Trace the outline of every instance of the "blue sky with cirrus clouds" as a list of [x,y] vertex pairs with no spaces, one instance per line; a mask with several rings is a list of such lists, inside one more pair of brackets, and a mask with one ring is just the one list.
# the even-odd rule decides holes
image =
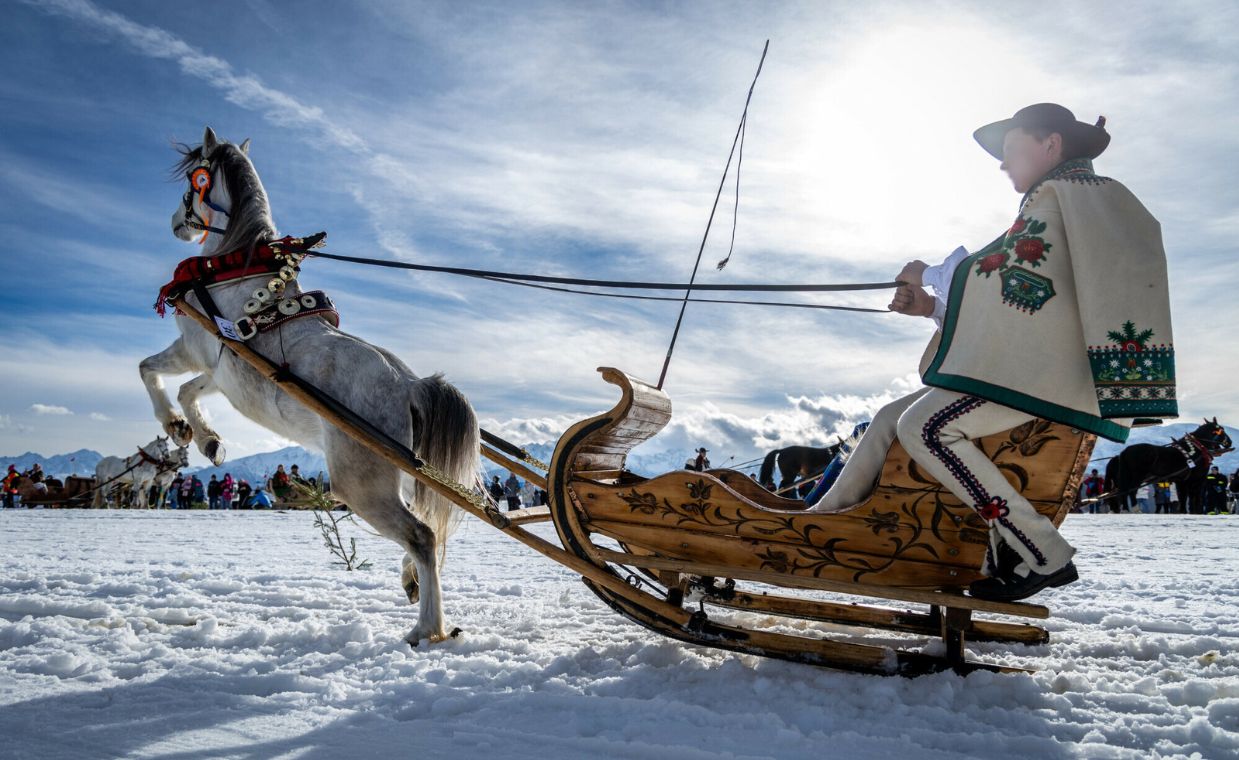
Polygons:
[[[939,260],[957,245],[980,247],[1010,223],[1019,200],[995,162],[972,141],[971,130],[1035,101],[1061,101],[1085,121],[1105,113],[1114,140],[1096,168],[1126,183],[1161,221],[1168,251],[1183,415],[1239,420],[1233,385],[1239,362],[1229,340],[1239,315],[1232,292],[1238,276],[1239,192],[1233,182],[1239,138],[1239,9],[1232,3],[1044,3],[1036,7],[991,3],[781,4],[477,4],[220,2],[188,11],[174,3],[61,1],[7,3],[0,45],[0,253],[5,275],[0,360],[0,452],[126,451],[158,433],[136,365],[177,335],[150,307],[159,286],[195,247],[173,239],[167,221],[184,188],[167,180],[172,140],[196,142],[208,123],[226,140],[249,138],[282,233],[329,231],[330,251],[410,261],[615,279],[687,280],[762,43],[772,41],[748,119],[735,256],[725,272],[714,271],[730,236],[729,186],[703,259],[702,282],[838,282],[888,280],[910,259]],[[346,329],[395,350],[420,374],[443,370],[471,399],[488,427],[526,441],[549,441],[569,423],[614,401],[593,368],[607,364],[656,380],[678,308],[675,304],[613,301],[317,260],[304,267],[302,282],[332,293]],[[915,365],[932,325],[906,316],[690,304],[666,386],[677,412],[659,446],[684,449],[700,444],[744,460],[773,445],[828,442],[854,419],[916,386]],[[235,414],[218,395],[204,403],[234,457],[276,448],[286,442]],[[810,295],[809,300],[883,307],[885,293]]]

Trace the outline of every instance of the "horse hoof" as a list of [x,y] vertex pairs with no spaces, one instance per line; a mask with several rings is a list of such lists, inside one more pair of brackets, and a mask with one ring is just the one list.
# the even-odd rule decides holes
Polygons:
[[[430,644],[437,644],[450,638],[442,630],[432,633],[424,633],[415,630],[405,637],[405,641],[413,648],[417,648],[422,640],[426,641]],[[453,632],[453,636],[460,631],[457,629]]]
[[218,439],[208,441],[202,452],[215,466],[219,466],[224,463],[226,453],[225,449],[220,443]]
[[178,447],[186,446],[191,442],[193,433],[192,429],[186,420],[182,418],[175,418],[164,425],[164,430]]

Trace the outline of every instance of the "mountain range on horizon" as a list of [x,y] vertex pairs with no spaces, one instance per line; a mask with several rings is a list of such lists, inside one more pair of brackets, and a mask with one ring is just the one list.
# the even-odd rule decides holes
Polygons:
[[[222,478],[225,473],[252,483],[263,482],[281,463],[287,468],[297,464],[304,478],[317,477],[327,470],[323,455],[298,446],[290,446],[274,451],[260,453],[227,461],[223,465],[183,469],[183,473],[193,473],[207,481],[212,474]],[[11,464],[24,471],[38,461],[49,476],[59,478],[69,475],[93,475],[97,464],[103,455],[93,450],[82,449],[69,453],[45,456],[30,451],[16,456],[0,456],[0,470]],[[1094,466],[1104,472],[1104,460],[1115,455],[1127,445],[1138,443],[1164,444],[1195,429],[1199,423],[1179,422],[1166,425],[1133,429],[1126,445],[1099,439],[1093,453]],[[627,468],[640,474],[653,475],[682,468],[692,454],[671,450],[643,452],[640,447],[628,459]],[[531,455],[545,462],[549,462],[554,450],[553,442],[524,444]],[[1215,462],[1223,472],[1229,473],[1239,468],[1239,453],[1233,452],[1218,457]],[[487,460],[481,460],[481,470],[488,481],[495,474],[506,479],[506,469]],[[1239,429],[1226,426],[1227,433],[1235,440],[1239,440]],[[715,461],[713,467],[726,467],[727,462]],[[756,472],[755,464],[742,469]]]

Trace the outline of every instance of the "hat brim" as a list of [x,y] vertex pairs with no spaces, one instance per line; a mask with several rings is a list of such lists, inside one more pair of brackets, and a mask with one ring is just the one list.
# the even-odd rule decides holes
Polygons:
[[[1055,131],[1060,131],[1070,135],[1070,140],[1079,147],[1081,157],[1093,159],[1103,153],[1110,141],[1110,135],[1103,129],[1077,120],[1061,128],[1049,127]],[[1011,129],[1029,126],[1020,119],[1009,118],[984,125],[973,132],[974,138],[987,153],[999,160],[1003,160],[1003,143],[1006,135]]]

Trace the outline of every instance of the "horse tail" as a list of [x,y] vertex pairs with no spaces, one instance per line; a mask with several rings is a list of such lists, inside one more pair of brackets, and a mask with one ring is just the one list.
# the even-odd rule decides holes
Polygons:
[[782,449],[776,449],[768,453],[765,457],[761,466],[759,477],[759,483],[763,485],[772,484],[773,470],[778,456]]
[[[444,380],[440,373],[413,381],[410,393],[410,407],[414,424],[414,448],[419,457],[451,479],[469,489],[473,487],[479,471],[480,436],[478,422],[472,406],[458,389]],[[440,566],[443,561],[448,538],[463,518],[463,512],[455,508],[452,502],[415,480],[410,508],[417,518],[429,526],[434,533]]]

